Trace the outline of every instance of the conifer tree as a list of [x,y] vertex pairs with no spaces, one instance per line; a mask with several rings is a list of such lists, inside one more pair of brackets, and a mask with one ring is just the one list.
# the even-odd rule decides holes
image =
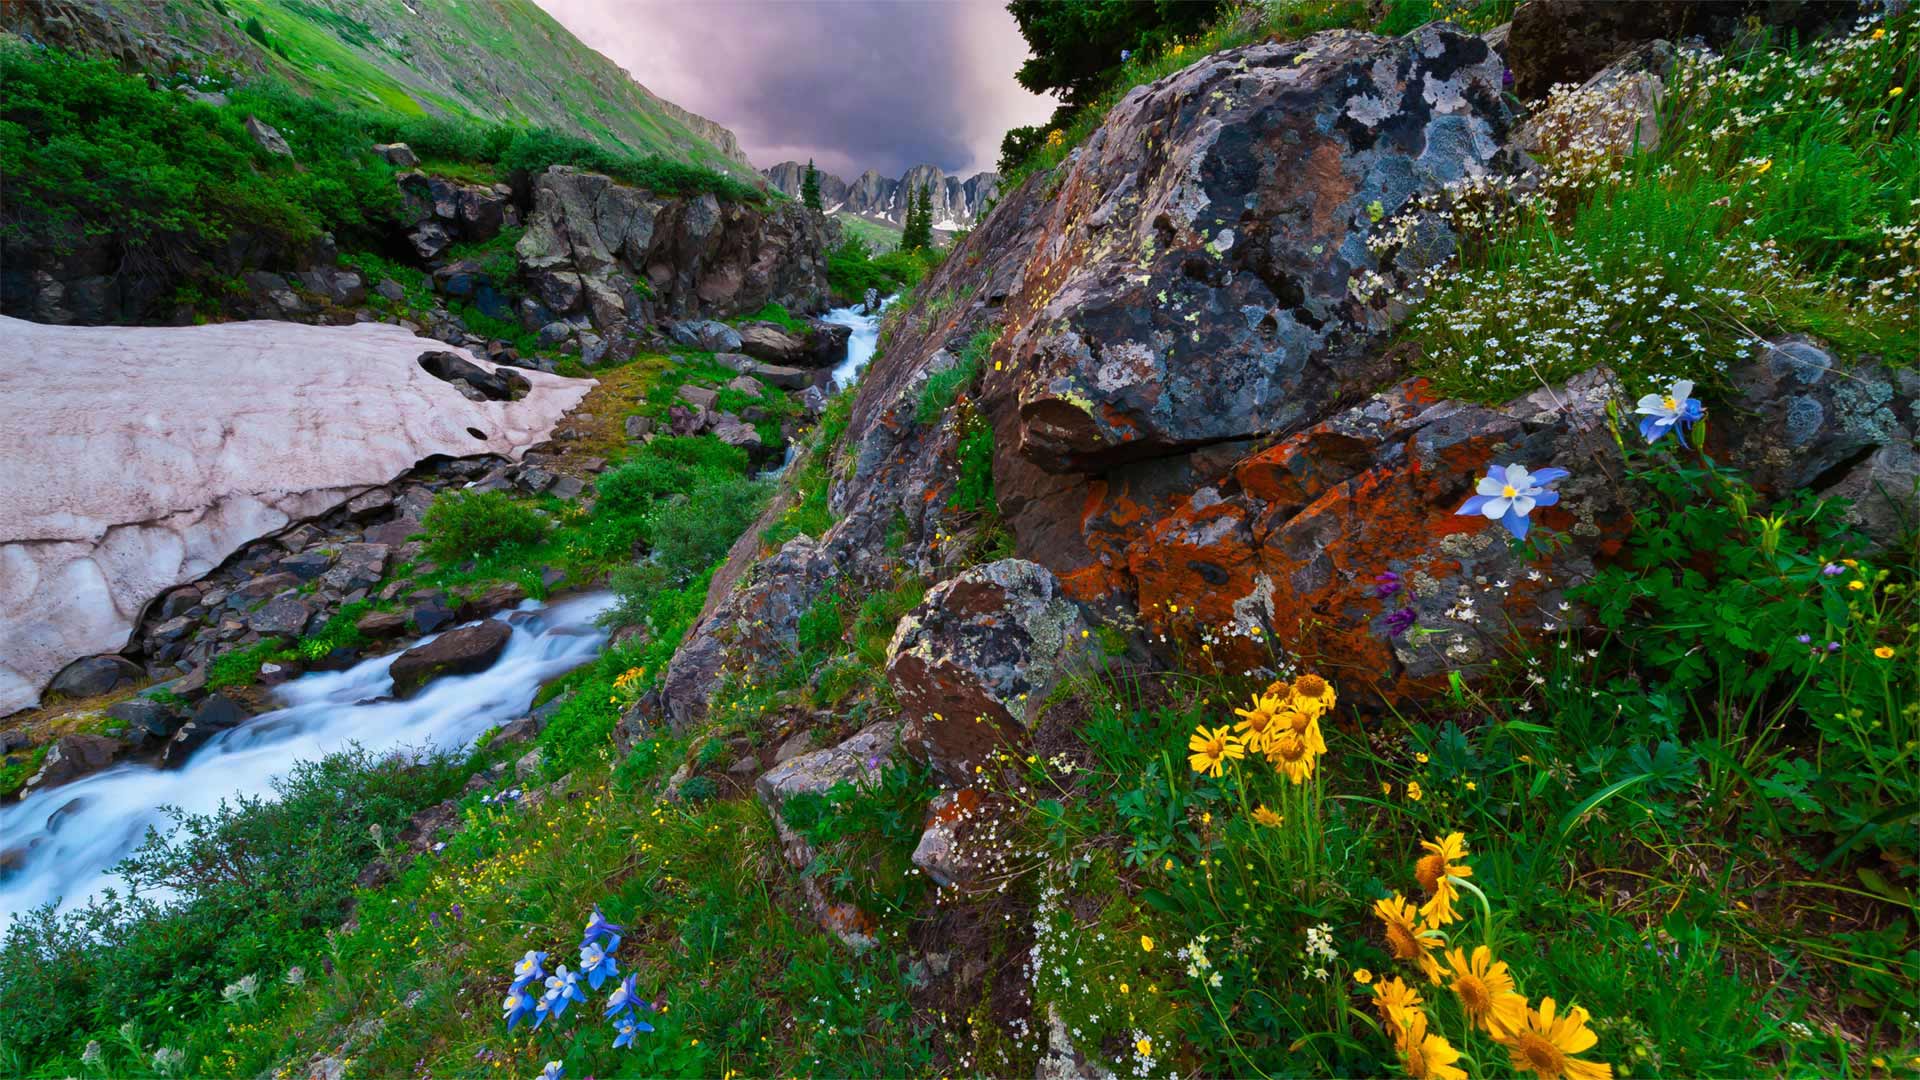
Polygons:
[[904,218],[901,245],[902,250],[913,251],[930,247],[932,243],[932,217],[930,188],[924,185],[917,193],[909,188],[907,209]]
[[805,206],[810,209],[818,211],[823,210],[823,206],[819,183],[819,174],[812,159],[809,159],[804,176],[802,190],[802,199]]

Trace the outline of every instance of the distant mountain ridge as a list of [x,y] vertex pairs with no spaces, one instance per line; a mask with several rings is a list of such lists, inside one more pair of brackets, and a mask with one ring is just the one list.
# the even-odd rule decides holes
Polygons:
[[[851,183],[833,174],[820,170],[820,184],[823,207],[828,213],[848,214],[899,228],[904,224],[907,191],[926,188],[932,196],[934,228],[949,232],[972,227],[999,190],[1000,175],[984,171],[963,179],[929,164],[913,166],[897,180],[884,177],[869,169]],[[772,187],[795,198],[800,197],[807,165],[789,160],[760,171]]]
[[309,92],[400,115],[425,115],[546,127],[584,137],[615,151],[654,153],[751,178],[756,174],[731,130],[658,97],[611,60],[585,44],[530,0],[180,0],[33,0],[0,4],[0,28],[83,55],[113,58],[124,66],[156,72],[209,69],[278,76]]

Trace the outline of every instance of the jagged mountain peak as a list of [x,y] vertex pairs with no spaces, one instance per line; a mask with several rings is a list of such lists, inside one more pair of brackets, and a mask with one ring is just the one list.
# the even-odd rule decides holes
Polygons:
[[[983,171],[964,178],[948,174],[936,164],[922,163],[911,167],[897,178],[886,177],[870,167],[851,183],[833,174],[820,169],[820,188],[824,208],[830,213],[848,214],[896,228],[904,224],[907,190],[926,188],[933,197],[935,229],[950,232],[972,227],[999,190],[1000,174]],[[801,194],[807,164],[788,160],[760,171],[772,187],[796,198]]]

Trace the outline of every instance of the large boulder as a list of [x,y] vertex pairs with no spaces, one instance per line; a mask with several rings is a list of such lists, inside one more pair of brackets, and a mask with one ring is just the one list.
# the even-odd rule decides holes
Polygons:
[[410,649],[396,657],[389,669],[394,696],[403,699],[410,698],[429,682],[444,675],[470,674],[485,670],[493,664],[504,650],[511,636],[511,630],[504,621],[487,620],[476,624],[451,630],[429,642]]
[[[743,670],[796,653],[798,620],[833,577],[835,561],[816,539],[803,535],[789,540],[776,552],[751,568],[740,588],[725,588],[737,579],[717,574],[709,606],[669,665],[662,691],[663,705],[674,730],[686,730],[705,715],[708,699],[726,670]],[[735,550],[736,557],[745,557],[757,530],[752,529]]]
[[[1436,23],[1397,40],[1356,33],[1326,33],[1303,42],[1254,45],[1227,51],[1127,95],[1080,151],[1045,210],[1047,239],[1027,265],[1024,289],[1008,303],[1010,333],[985,384],[988,396],[1010,397],[1018,412],[1016,446],[1031,462],[1053,472],[1083,471],[1300,426],[1322,416],[1341,395],[1381,383],[1387,372],[1379,344],[1393,313],[1350,292],[1350,281],[1381,269],[1367,243],[1380,220],[1448,183],[1497,172],[1511,120],[1501,92],[1502,62],[1484,40]],[[1399,253],[1394,268],[1411,274],[1452,254],[1452,234],[1439,225]]]
[[1006,559],[970,569],[930,590],[922,603],[899,622],[888,651],[887,678],[908,724],[905,739],[910,748],[951,780],[962,781],[995,750],[1022,742],[1035,724],[1047,696],[1067,672],[1088,632],[1077,605],[1065,597],[1058,582],[1047,569],[1026,560]]
[[62,669],[48,689],[75,698],[93,697],[104,694],[142,677],[143,673],[138,666],[121,656],[104,655],[82,658]]
[[[14,472],[40,481],[0,486],[0,715],[31,706],[51,677],[77,658],[120,650],[148,603],[183,583],[202,578],[248,542],[318,515],[384,484],[429,457],[460,458],[489,453],[517,459],[586,394],[590,382],[515,370],[530,389],[516,401],[470,400],[416,362],[427,343],[404,327],[375,323],[335,327],[268,321],[185,327],[59,327],[0,317],[0,377],[13,399],[35,403],[32,409],[0,410],[0,437]],[[302,583],[291,572],[256,600]],[[496,375],[495,365],[462,355],[480,373]]]
[[846,359],[852,331],[850,326],[809,319],[803,342],[803,352],[799,360],[803,365],[813,367],[833,367]]
[[739,329],[740,351],[762,362],[784,365],[791,365],[806,356],[808,351],[805,342],[788,334],[777,325],[763,322],[747,323]]
[[115,739],[91,734],[75,733],[62,736],[53,743],[43,760],[41,768],[23,784],[22,793],[26,794],[59,786],[108,767],[121,757],[128,749],[127,744]]
[[667,330],[672,340],[686,347],[719,353],[736,353],[740,351],[743,341],[741,333],[728,325],[714,320],[687,320],[671,324]]

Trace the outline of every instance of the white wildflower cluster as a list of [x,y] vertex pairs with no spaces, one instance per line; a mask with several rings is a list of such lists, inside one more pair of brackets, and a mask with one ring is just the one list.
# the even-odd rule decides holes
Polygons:
[[1210,987],[1218,987],[1222,981],[1222,976],[1214,967],[1206,952],[1206,945],[1213,939],[1208,935],[1202,934],[1192,939],[1177,952],[1187,960],[1185,971],[1189,978],[1197,979],[1203,981]]
[[1333,930],[1330,924],[1322,923],[1307,928],[1305,933],[1306,943],[1301,955],[1304,961],[1301,968],[1302,975],[1324,982],[1330,978],[1329,966],[1337,962],[1340,954],[1334,943]]

